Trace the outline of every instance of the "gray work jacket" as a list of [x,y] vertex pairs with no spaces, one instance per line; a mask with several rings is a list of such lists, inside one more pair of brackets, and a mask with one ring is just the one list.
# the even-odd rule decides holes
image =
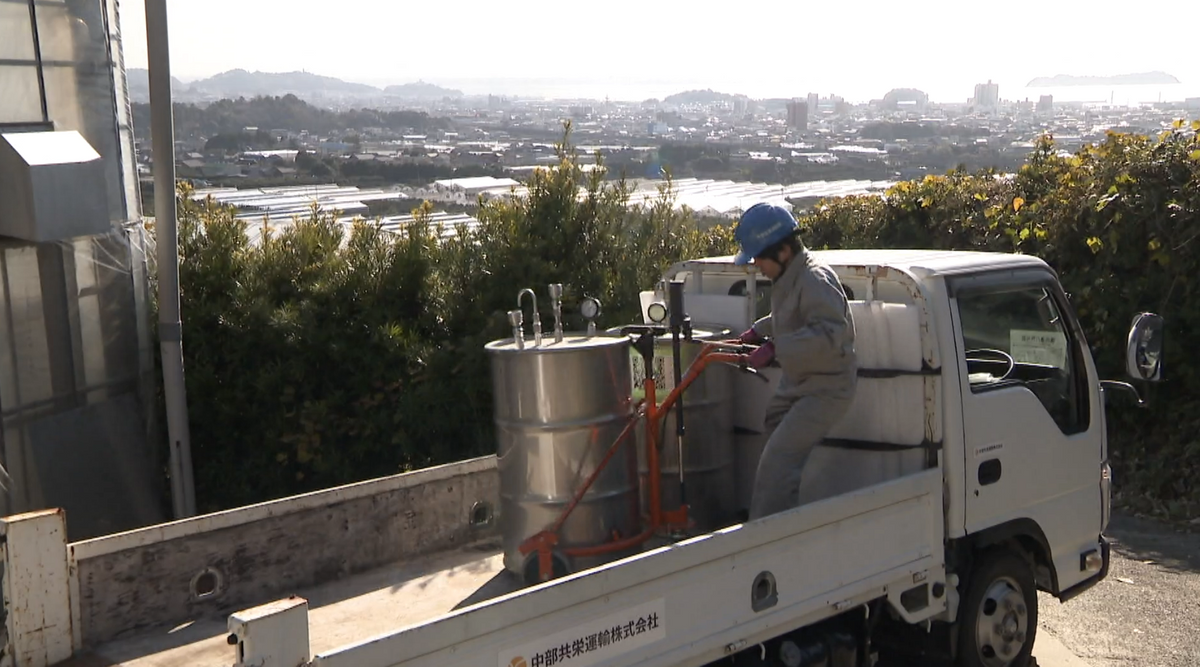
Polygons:
[[835,272],[817,260],[806,250],[802,250],[773,284],[771,291],[771,314],[755,322],[754,328],[757,333],[773,340],[777,360],[784,373],[776,393],[779,398],[796,399],[806,395],[821,394],[833,397],[852,398],[856,387],[858,366],[855,349],[855,328],[844,290]]

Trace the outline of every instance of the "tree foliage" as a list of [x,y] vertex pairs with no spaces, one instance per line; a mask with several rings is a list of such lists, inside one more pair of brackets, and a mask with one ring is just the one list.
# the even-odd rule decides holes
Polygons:
[[953,124],[948,125],[907,121],[908,122],[875,121],[864,125],[859,133],[862,138],[879,140],[916,139],[925,139],[935,137],[985,137],[991,134],[990,129]]
[[[567,135],[559,146],[559,165],[530,177],[528,198],[491,200],[478,211],[479,227],[439,242],[428,224],[429,205],[423,205],[397,235],[364,221],[347,233],[327,214],[316,212],[284,229],[261,231],[262,225],[239,221],[212,200],[193,202],[185,189],[179,205],[181,297],[198,505],[213,510],[493,452],[490,368],[483,347],[487,341],[512,335],[505,316],[521,288],[532,287],[543,296],[548,283],[563,282],[565,327],[583,329],[576,305],[584,294],[602,299],[608,325],[633,321],[638,311],[637,291],[648,288],[668,265],[682,258],[731,250],[729,229],[717,226],[701,233],[690,214],[674,207],[669,186],[650,207],[629,208],[629,186],[582,170]],[[547,330],[553,320],[547,298],[538,302]]]
[[[362,222],[348,235],[320,213],[252,244],[248,226],[213,204],[182,200],[180,209],[184,336],[200,507],[216,509],[494,451],[490,377],[484,343],[510,334],[504,312],[515,307],[517,290],[560,282],[565,285],[564,315],[568,329],[583,327],[575,306],[585,294],[603,300],[609,326],[635,319],[638,291],[649,288],[667,265],[682,258],[727,253],[733,249],[728,225],[699,230],[691,213],[674,208],[669,181],[652,207],[630,209],[628,184],[581,170],[568,134],[560,145],[558,168],[533,173],[526,198],[491,200],[478,210],[479,227],[438,242],[428,226],[426,205],[397,236]],[[1041,256],[1057,270],[1083,323],[1102,378],[1121,377],[1128,320],[1139,309],[1153,310],[1167,317],[1166,383],[1148,390],[1152,408],[1139,411],[1121,396],[1109,399],[1110,448],[1122,501],[1165,516],[1195,516],[1200,506],[1200,373],[1187,352],[1200,342],[1200,319],[1191,278],[1200,267],[1193,249],[1200,235],[1200,123],[1152,137],[1118,134],[1066,156],[1045,136],[1017,173],[954,171],[896,185],[882,196],[854,196],[820,202],[800,223],[811,247],[910,247],[1018,252]],[[543,322],[553,321],[545,298],[541,300]]]
[[1189,351],[1200,345],[1199,288],[1192,278],[1200,267],[1196,246],[1200,230],[1200,126],[1200,121],[1153,137],[1112,133],[1100,144],[1087,146],[1072,155],[1061,155],[1050,137],[1042,137],[1026,163],[1010,178],[988,170],[970,174],[960,171],[895,185],[884,197],[858,196],[822,202],[802,222],[808,242],[816,247],[901,247],[990,250],[1041,256],[1057,271],[1083,324],[1102,378],[1122,377],[1124,352],[1130,318],[1141,309],[1157,312],[1167,318],[1166,381],[1160,386],[1147,388],[1153,405],[1139,411],[1118,395],[1107,401],[1111,447],[1124,502],[1163,516],[1178,517],[1200,515],[1200,423],[1200,363],[1193,363]]

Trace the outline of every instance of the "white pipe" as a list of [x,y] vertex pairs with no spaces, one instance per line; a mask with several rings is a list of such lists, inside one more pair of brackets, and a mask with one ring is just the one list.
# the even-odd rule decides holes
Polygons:
[[174,513],[176,519],[194,516],[196,511],[183,361],[178,269],[174,134],[166,0],[145,0],[153,159],[158,287],[158,318],[170,452],[170,470]]

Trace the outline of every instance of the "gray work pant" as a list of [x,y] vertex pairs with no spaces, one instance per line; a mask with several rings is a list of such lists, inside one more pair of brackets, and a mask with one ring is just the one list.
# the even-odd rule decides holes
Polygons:
[[752,520],[793,508],[799,505],[799,491],[802,470],[813,448],[822,441],[850,407],[852,399],[848,398],[815,395],[802,397],[793,402],[775,398],[767,408],[765,424],[771,431],[757,468],[749,516]]

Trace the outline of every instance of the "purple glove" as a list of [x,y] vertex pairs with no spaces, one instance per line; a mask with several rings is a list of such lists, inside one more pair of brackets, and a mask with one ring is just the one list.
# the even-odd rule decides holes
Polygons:
[[767,366],[775,359],[775,347],[773,342],[766,342],[749,355],[748,363],[752,368],[759,369]]
[[744,344],[757,344],[762,343],[765,339],[756,332],[752,326],[751,328],[741,334],[740,335],[737,340]]

